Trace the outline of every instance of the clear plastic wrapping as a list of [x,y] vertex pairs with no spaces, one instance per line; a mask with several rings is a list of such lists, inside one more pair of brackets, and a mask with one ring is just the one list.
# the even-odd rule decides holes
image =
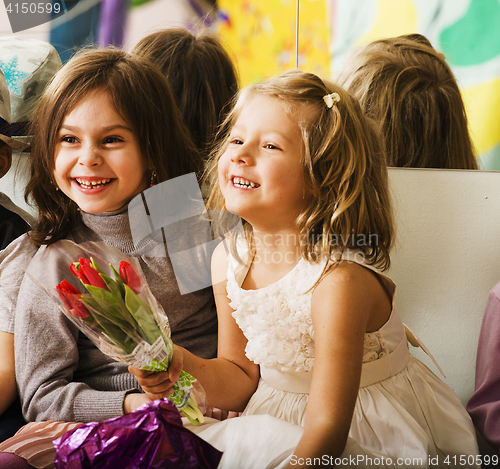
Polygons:
[[[173,345],[167,315],[150,290],[137,258],[126,256],[120,251],[102,242],[90,242],[78,244],[63,239],[45,248],[42,258],[35,261],[38,265],[38,269],[28,268],[28,273],[60,306],[63,312],[104,354],[138,368],[155,371],[167,371],[173,352]],[[203,388],[190,374],[183,371],[173,387],[173,393],[168,397],[194,425],[204,421],[205,399]],[[41,272],[41,264],[55,264],[55,269],[47,269],[46,273]]]

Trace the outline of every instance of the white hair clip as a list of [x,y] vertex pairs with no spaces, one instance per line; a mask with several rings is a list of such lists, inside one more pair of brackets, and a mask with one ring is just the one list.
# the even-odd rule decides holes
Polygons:
[[340,96],[337,92],[333,92],[333,93],[323,96],[323,99],[328,109],[331,109],[334,104],[339,102],[340,100]]

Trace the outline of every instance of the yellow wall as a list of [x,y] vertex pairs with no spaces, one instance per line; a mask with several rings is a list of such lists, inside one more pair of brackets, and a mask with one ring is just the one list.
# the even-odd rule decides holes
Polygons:
[[[218,25],[218,31],[237,61],[242,85],[286,71],[296,67],[296,0],[254,0],[250,1],[218,0],[218,6],[224,18]],[[300,0],[299,13],[299,69],[314,72],[323,76],[329,76],[330,62],[329,49],[330,39],[329,0]]]

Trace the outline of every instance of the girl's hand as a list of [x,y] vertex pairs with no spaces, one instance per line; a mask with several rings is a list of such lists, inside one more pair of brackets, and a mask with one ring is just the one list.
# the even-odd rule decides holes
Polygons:
[[172,388],[179,377],[183,367],[183,355],[181,349],[174,345],[174,352],[169,367],[168,371],[156,372],[139,369],[129,365],[129,370],[136,378],[138,382],[150,400],[154,400],[166,397],[172,393]]

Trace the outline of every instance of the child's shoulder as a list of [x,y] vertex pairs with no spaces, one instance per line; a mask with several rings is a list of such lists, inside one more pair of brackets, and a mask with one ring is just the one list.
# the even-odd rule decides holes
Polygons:
[[313,304],[321,305],[327,309],[333,306],[350,314],[355,310],[359,311],[365,318],[369,329],[374,328],[376,329],[387,321],[392,309],[392,299],[387,289],[383,286],[381,274],[360,263],[348,261],[343,261],[331,266],[318,283],[313,293]]
[[348,250],[341,253],[333,253],[328,263],[328,267],[318,283],[323,283],[323,288],[327,288],[328,283],[333,283],[336,285],[344,285],[352,288],[373,287],[377,289],[380,287],[389,293],[389,296],[393,296],[395,289],[395,283],[379,269],[368,261],[365,254],[360,251],[354,250]]
[[213,285],[225,279],[228,267],[228,256],[229,248],[226,240],[222,240],[216,247],[213,252],[211,260],[211,264],[212,282]]
[[252,253],[244,236],[242,235],[238,235],[235,237],[226,237],[217,245],[212,254],[212,270],[214,267],[226,270],[228,268],[228,264],[231,263],[232,268],[236,271],[247,268],[251,264],[252,258]]
[[368,268],[358,263],[345,260],[330,266],[326,272],[322,277],[315,288],[315,292],[319,293],[334,290],[356,291],[359,292],[376,285],[380,285],[374,272]]
[[227,246],[227,242],[226,240],[222,240],[216,247],[213,252],[212,257],[212,263],[216,262],[217,264],[221,263],[225,263],[227,266],[227,258],[229,251],[229,247]]

